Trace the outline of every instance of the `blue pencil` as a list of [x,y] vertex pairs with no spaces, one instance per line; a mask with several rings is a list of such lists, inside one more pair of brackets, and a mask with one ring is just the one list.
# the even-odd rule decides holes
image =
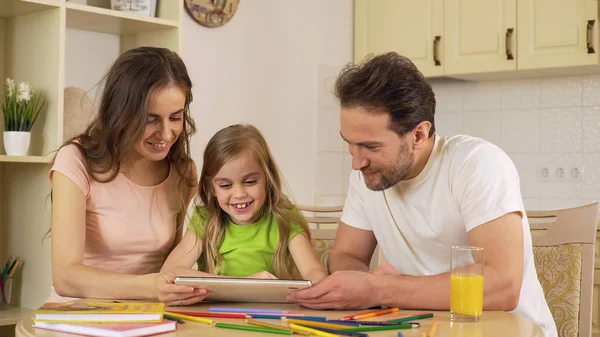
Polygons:
[[219,312],[240,313],[256,313],[269,314],[267,313],[274,314],[285,314],[286,312],[282,310],[278,310],[258,309],[254,309],[234,308],[210,308],[209,312]]
[[300,319],[314,321],[326,321],[326,317],[316,316],[297,316],[290,314],[291,315],[281,314],[260,314],[248,313],[247,316],[249,316],[253,318],[266,319],[278,319],[278,320],[282,318],[288,317],[296,319]]

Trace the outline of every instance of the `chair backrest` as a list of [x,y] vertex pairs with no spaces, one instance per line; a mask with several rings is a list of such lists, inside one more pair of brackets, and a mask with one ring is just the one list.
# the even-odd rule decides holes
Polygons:
[[[298,209],[303,213],[311,229],[312,244],[316,254],[323,266],[327,269],[327,261],[335,239],[338,223],[344,206],[319,206],[297,205]],[[379,250],[377,247],[370,262],[370,267],[374,268],[378,265],[379,259]]]
[[538,278],[544,291],[546,299],[556,323],[559,337],[578,337],[591,336],[592,325],[594,254],[598,208],[596,203],[574,208],[548,211],[526,211],[531,230],[535,264]]

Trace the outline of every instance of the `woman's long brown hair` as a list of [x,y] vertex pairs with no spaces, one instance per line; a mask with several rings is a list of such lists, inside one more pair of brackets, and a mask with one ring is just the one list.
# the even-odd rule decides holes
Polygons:
[[282,177],[266,141],[258,129],[250,125],[232,125],[217,132],[210,140],[205,149],[199,185],[200,191],[199,196],[207,212],[204,230],[203,250],[200,262],[209,274],[218,274],[222,261],[218,248],[224,238],[226,224],[228,220],[228,216],[220,207],[214,191],[213,180],[222,167],[229,161],[241,154],[247,152],[257,160],[265,175],[266,181],[266,198],[262,211],[272,213],[278,225],[279,233],[279,241],[273,261],[275,276],[282,279],[298,278],[298,271],[289,253],[288,244],[291,223],[301,226],[310,237],[310,232],[307,222],[284,193]]
[[178,185],[181,193],[181,206],[177,221],[179,226],[183,222],[192,189],[197,185],[197,178],[194,174],[193,162],[190,155],[189,139],[196,131],[195,123],[190,115],[189,106],[192,100],[192,84],[185,65],[177,53],[165,48],[139,47],[125,52],[119,56],[102,80],[104,84],[98,112],[84,132],[66,141],[60,148],[71,144],[77,146],[83,155],[86,169],[93,180],[104,183],[114,180],[117,176],[125,159],[133,150],[136,142],[140,140],[146,128],[148,109],[152,103],[151,99],[157,93],[169,86],[175,86],[183,92],[186,98],[183,115],[183,131],[170,149],[167,158],[177,171],[180,178]]

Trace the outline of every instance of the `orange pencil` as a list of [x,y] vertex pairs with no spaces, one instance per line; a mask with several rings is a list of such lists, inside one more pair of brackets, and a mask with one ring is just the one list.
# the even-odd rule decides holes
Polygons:
[[387,308],[389,309],[384,309],[358,314],[353,315],[344,317],[342,320],[357,320],[374,317],[396,312],[399,311],[399,308]]

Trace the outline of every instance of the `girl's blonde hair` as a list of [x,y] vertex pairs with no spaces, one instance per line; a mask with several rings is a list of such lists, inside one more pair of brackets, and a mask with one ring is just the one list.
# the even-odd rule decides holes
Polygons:
[[302,227],[310,239],[310,232],[307,222],[283,191],[283,181],[276,163],[264,137],[257,128],[251,125],[243,125],[237,124],[225,128],[219,131],[210,139],[205,150],[199,184],[200,191],[199,195],[206,212],[206,218],[204,230],[203,251],[199,261],[209,274],[218,274],[222,261],[218,249],[224,238],[225,226],[228,220],[228,216],[220,207],[214,191],[213,180],[222,167],[229,161],[246,151],[257,160],[265,175],[266,181],[266,197],[262,212],[271,212],[278,225],[279,231],[279,242],[273,260],[275,275],[281,279],[287,279],[298,278],[298,271],[288,251],[288,240],[291,223]]

